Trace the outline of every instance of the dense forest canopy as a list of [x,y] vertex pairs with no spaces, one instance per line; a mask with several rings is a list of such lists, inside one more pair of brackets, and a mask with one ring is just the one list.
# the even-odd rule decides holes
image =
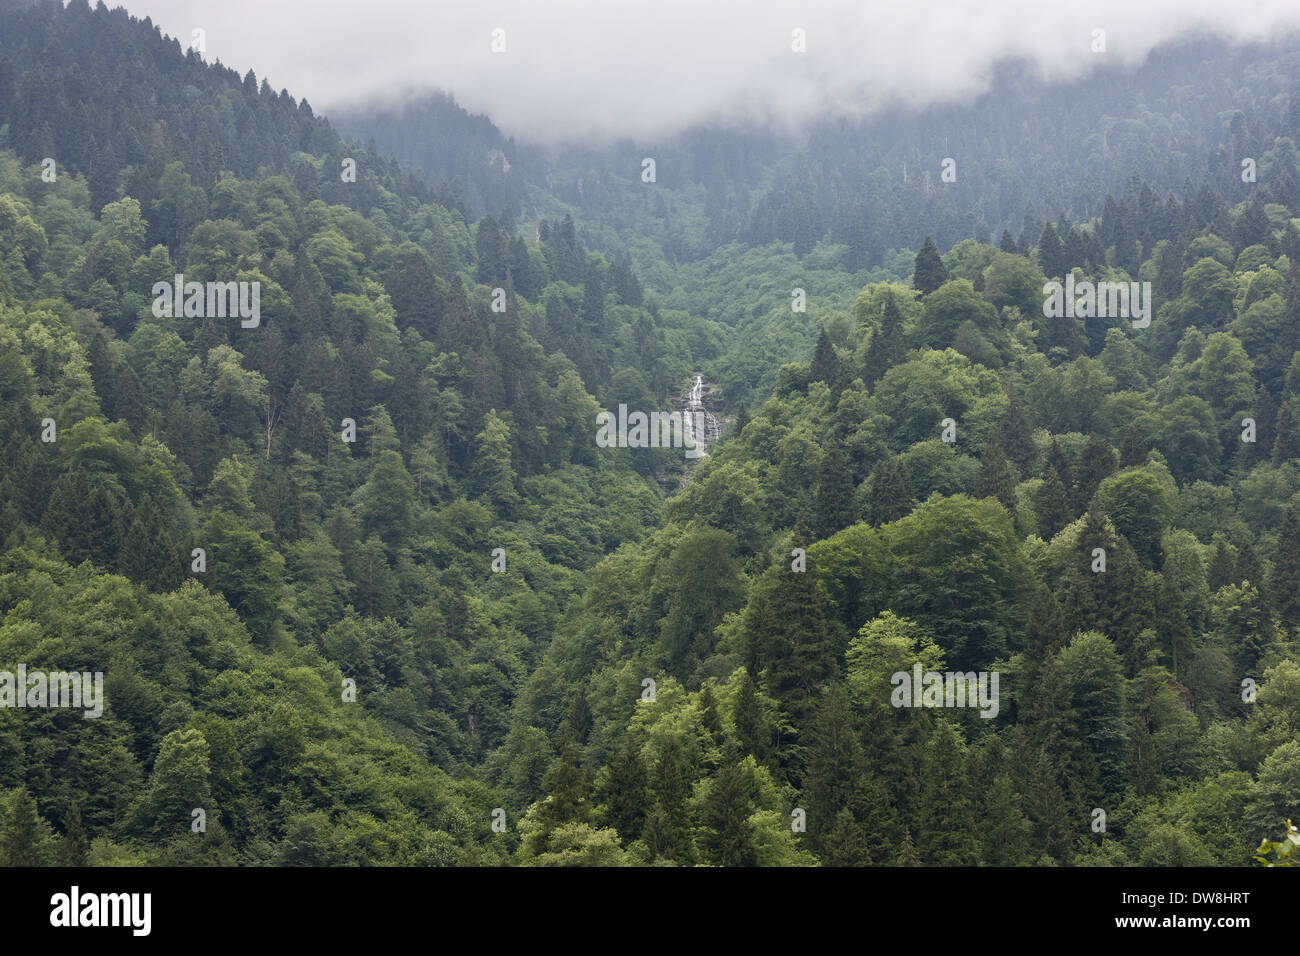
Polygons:
[[[1141,68],[1048,87],[1011,64],[978,104],[815,128],[802,143],[755,131],[698,130],[658,147],[549,150],[517,143],[443,94],[328,122],[295,96],[201,58],[151,24],[100,4],[0,1],[0,671],[103,672],[103,716],[58,707],[0,707],[0,863],[124,865],[1243,865],[1300,816],[1300,97],[1300,37],[1231,50],[1208,38],[1157,51]],[[595,440],[601,410],[680,411],[697,373],[723,436],[697,461],[675,448],[604,447]],[[1149,288],[1150,325],[1119,315],[1045,316],[1049,282]],[[994,707],[900,706],[898,676],[936,672],[996,676]],[[157,285],[256,283],[259,320],[156,308]]]

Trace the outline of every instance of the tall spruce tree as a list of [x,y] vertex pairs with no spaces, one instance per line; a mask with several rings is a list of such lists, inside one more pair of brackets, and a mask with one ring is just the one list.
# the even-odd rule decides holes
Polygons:
[[1285,511],[1268,583],[1272,607],[1277,613],[1282,623],[1294,636],[1300,628],[1300,516],[1294,506],[1288,506]]
[[932,237],[927,236],[915,259],[913,287],[923,294],[932,293],[950,279],[948,270],[942,261]]
[[995,441],[991,441],[986,444],[981,459],[980,469],[977,475],[975,490],[976,498],[991,497],[999,501],[1011,514],[1015,514],[1017,500],[1015,486],[1006,458],[999,444]]
[[1074,514],[1070,502],[1070,497],[1055,467],[1049,466],[1046,479],[1038,489],[1035,507],[1035,515],[1038,525],[1039,535],[1046,540],[1050,540],[1074,519]]
[[833,345],[823,326],[819,333],[810,367],[810,381],[822,381],[834,389],[840,377],[840,361]]
[[827,538],[844,528],[857,522],[857,511],[853,476],[846,459],[837,445],[832,445],[823,456],[814,497],[814,511],[815,533],[819,539]]
[[1074,504],[1078,513],[1088,508],[1102,481],[1116,471],[1116,455],[1110,444],[1093,433],[1088,439],[1081,451],[1076,473]]
[[1007,409],[998,427],[997,440],[1007,457],[1016,467],[1023,477],[1027,477],[1036,458],[1036,447],[1033,440],[1032,430],[1019,403],[1012,397],[1008,403]]
[[890,295],[886,299],[882,312],[880,324],[873,332],[863,360],[863,379],[868,388],[873,388],[889,369],[901,363],[906,352],[901,315],[894,297]]
[[728,747],[724,755],[722,765],[712,782],[702,810],[702,825],[698,842],[710,863],[720,866],[754,866],[758,863],[757,848],[754,842],[754,828],[750,821],[751,801],[748,781],[734,747]]
[[872,525],[877,527],[897,520],[911,513],[915,500],[914,493],[907,467],[899,459],[887,457],[881,459],[874,468],[870,479],[868,495],[866,520]]
[[1037,251],[1038,262],[1044,273],[1050,279],[1062,279],[1068,267],[1065,257],[1064,248],[1053,225],[1049,222],[1044,225],[1042,233],[1038,240]]

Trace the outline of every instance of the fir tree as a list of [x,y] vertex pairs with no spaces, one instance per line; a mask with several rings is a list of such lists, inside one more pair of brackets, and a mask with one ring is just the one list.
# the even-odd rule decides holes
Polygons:
[[991,441],[985,446],[981,460],[980,470],[977,476],[975,490],[976,498],[992,497],[999,501],[1014,516],[1017,501],[1015,487],[1004,453],[996,441]]
[[763,725],[763,718],[754,682],[750,677],[748,671],[741,671],[740,684],[736,694],[734,712],[734,723],[736,730],[736,739],[742,754],[750,754],[761,760],[766,754],[766,743]]
[[913,280],[913,287],[924,295],[936,290],[950,279],[949,273],[940,256],[931,236],[927,236],[915,260]]
[[62,863],[66,866],[80,867],[86,865],[89,842],[83,827],[81,817],[79,805],[74,803],[69,809],[65,824],[65,832],[62,842]]
[[1207,571],[1207,584],[1212,593],[1223,587],[1237,582],[1235,577],[1236,559],[1226,542],[1221,538],[1216,537],[1214,553],[1211,557]]
[[602,789],[601,798],[607,809],[607,816],[625,843],[639,839],[644,828],[648,795],[647,770],[642,756],[639,742],[632,733],[625,735],[623,747],[611,757]]
[[541,806],[539,814],[546,840],[554,829],[563,824],[587,822],[590,811],[590,781],[588,773],[580,764],[577,746],[572,740],[566,740],[559,759],[546,778],[545,787],[549,797]]
[[754,843],[754,830],[750,820],[751,804],[748,781],[734,748],[729,747],[720,769],[713,780],[702,810],[702,826],[699,843],[709,862],[719,866],[753,866],[757,864],[757,849]]
[[1079,511],[1086,510],[1102,481],[1116,471],[1116,456],[1108,442],[1094,434],[1089,437],[1082,450],[1077,469],[1075,485],[1075,508]]
[[758,664],[765,675],[768,694],[780,703],[784,712],[800,726],[806,724],[813,700],[820,687],[837,675],[838,665],[833,633],[826,612],[822,589],[814,569],[795,573],[782,561],[768,571],[760,591],[747,610],[750,621],[761,622],[758,628],[748,625]]
[[945,866],[975,865],[979,860],[974,800],[961,743],[951,724],[945,720],[940,720],[927,746],[922,771],[922,787],[918,816],[918,851],[928,865]]
[[750,414],[746,404],[742,403],[738,409],[731,431],[732,436],[738,437],[742,434],[744,429],[751,419]]
[[824,539],[858,521],[853,477],[846,460],[837,445],[832,445],[822,458],[814,499],[814,518],[817,538]]
[[1049,222],[1044,225],[1042,233],[1038,240],[1037,253],[1039,264],[1046,276],[1050,279],[1063,279],[1068,267],[1065,257],[1064,248],[1053,225]]
[[899,460],[892,458],[882,458],[875,467],[870,478],[866,520],[872,525],[877,527],[897,520],[911,513],[914,502],[914,493],[906,466]]
[[1036,449],[1033,439],[1032,431],[1020,405],[1012,398],[998,428],[997,441],[1009,459],[1024,477],[1028,475],[1036,457]]
[[1300,515],[1293,506],[1288,506],[1284,514],[1268,584],[1271,597],[1270,605],[1277,613],[1282,623],[1294,635],[1300,627]]
[[699,701],[701,725],[716,745],[722,743],[723,737],[723,729],[711,683],[705,683],[701,689]]
[[846,805],[837,811],[830,827],[822,841],[819,856],[824,866],[839,867],[851,867],[869,865],[869,850],[863,826],[857,820]]
[[896,865],[903,867],[917,867],[922,864],[918,856],[909,830],[905,829],[903,838],[899,846]]
[[888,370],[901,362],[906,352],[906,344],[904,340],[901,314],[894,298],[891,294],[885,301],[879,327],[873,331],[863,362],[863,379],[868,388],[872,388]]
[[823,382],[832,387],[836,387],[840,374],[840,362],[834,347],[823,326],[819,333],[810,369],[810,380]]
[[1055,467],[1049,467],[1047,477],[1037,492],[1035,511],[1039,534],[1044,540],[1050,540],[1074,519],[1074,513],[1069,502],[1069,495]]
[[1261,597],[1265,597],[1265,586],[1263,569],[1251,545],[1247,542],[1239,550],[1234,577],[1234,583],[1243,583],[1248,582],[1260,590]]
[[[828,840],[838,814],[846,809],[855,822],[864,809],[862,783],[865,776],[864,754],[856,736],[841,690],[828,687],[822,694],[808,732],[808,764],[803,789],[803,800],[808,813],[810,842],[818,854],[824,856],[830,847]],[[864,857],[841,865],[862,865],[869,861]]]
[[1142,430],[1136,423],[1130,423],[1123,428],[1120,439],[1120,463],[1122,468],[1138,467],[1146,463],[1150,449],[1150,444],[1143,434]]
[[651,789],[654,800],[643,831],[643,838],[653,858],[669,860],[684,865],[692,863],[694,857],[689,828],[689,816],[687,804],[689,793],[685,762],[677,738],[670,738],[666,743],[657,761]]

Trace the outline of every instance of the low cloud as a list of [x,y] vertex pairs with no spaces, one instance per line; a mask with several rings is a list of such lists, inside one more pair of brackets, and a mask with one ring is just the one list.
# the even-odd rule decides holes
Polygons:
[[[522,139],[550,142],[662,137],[703,121],[720,119],[795,127],[825,116],[861,116],[888,105],[963,101],[984,91],[997,63],[1010,57],[1026,60],[1047,79],[1064,80],[1100,66],[1133,66],[1164,41],[1208,30],[1242,43],[1300,27],[1300,5],[1293,0],[1102,0],[1089,3],[1034,0],[888,0],[866,3],[856,0],[650,0],[625,4],[601,0],[321,0],[278,3],[255,0],[120,0],[122,5],[188,44],[194,28],[205,30],[206,56],[308,99],[319,113],[378,102],[392,104],[423,89],[445,89],[470,111],[485,113],[506,132]],[[807,53],[792,52],[792,30],[806,30]],[[505,32],[505,53],[492,53],[492,30]],[[1094,29],[1105,30],[1106,53],[1093,53]]]

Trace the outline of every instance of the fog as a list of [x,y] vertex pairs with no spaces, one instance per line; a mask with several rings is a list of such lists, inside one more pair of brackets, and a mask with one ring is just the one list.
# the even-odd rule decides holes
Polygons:
[[[1237,43],[1300,27],[1300,4],[1293,0],[936,0],[773,2],[769,0],[317,0],[127,0],[121,5],[189,46],[195,28],[204,30],[204,55],[309,100],[318,113],[372,103],[391,104],[427,88],[447,89],[468,110],[485,113],[510,136],[549,143],[667,135],[705,120],[757,121],[791,128],[825,116],[860,116],[886,105],[965,101],[985,90],[995,64],[1009,57],[1023,58],[1048,79],[1063,80],[1092,69],[1134,66],[1162,41],[1211,30]],[[792,51],[794,29],[806,31],[806,53]],[[492,52],[493,30],[504,30],[504,52]],[[1105,52],[1094,52],[1096,29],[1104,30]]]

